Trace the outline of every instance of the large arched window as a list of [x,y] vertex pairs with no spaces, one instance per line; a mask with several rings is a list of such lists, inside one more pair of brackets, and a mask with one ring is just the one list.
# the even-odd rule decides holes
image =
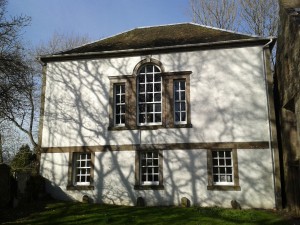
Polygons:
[[138,87],[137,96],[137,107],[138,125],[153,125],[162,123],[162,82],[161,71],[159,67],[153,64],[147,64],[139,69],[137,76],[137,89]]

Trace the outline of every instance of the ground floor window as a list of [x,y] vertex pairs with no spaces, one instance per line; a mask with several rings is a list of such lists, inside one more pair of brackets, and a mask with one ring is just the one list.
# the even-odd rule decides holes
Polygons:
[[155,151],[145,150],[141,150],[136,152],[136,166],[135,164],[136,183],[135,188],[138,189],[163,189],[163,152],[161,151],[153,150]]
[[207,185],[208,190],[240,190],[239,182],[238,169],[237,153],[237,149],[208,149],[207,152],[207,160],[208,182],[208,187]]
[[75,153],[74,162],[74,183],[77,185],[88,185],[90,184],[91,176],[91,153]]
[[67,189],[93,189],[92,184],[93,186],[93,175],[94,177],[93,171],[94,153],[79,152],[70,153],[69,171],[68,174],[68,184]]

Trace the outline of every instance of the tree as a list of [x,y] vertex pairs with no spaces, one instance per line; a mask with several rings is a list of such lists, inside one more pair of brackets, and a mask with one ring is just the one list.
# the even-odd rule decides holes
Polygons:
[[194,22],[210,26],[253,34],[261,36],[274,36],[277,34],[278,20],[278,10],[279,8],[277,0],[213,0],[215,1],[207,0],[190,0],[190,9],[192,18]]
[[39,109],[41,85],[41,65],[36,59],[38,55],[45,54],[50,54],[54,52],[68,49],[85,43],[89,40],[85,35],[84,37],[72,35],[67,35],[55,33],[49,42],[33,49],[25,49],[21,41],[21,31],[25,26],[29,25],[30,18],[25,16],[15,17],[8,21],[5,16],[6,10],[5,10],[7,2],[4,0],[0,0],[0,121],[9,121],[21,131],[25,133],[29,138],[34,149],[37,147],[37,141]]
[[30,149],[31,148],[27,145],[22,145],[19,150],[13,159],[10,165],[13,171],[31,172],[34,168],[35,156]]
[[237,13],[237,5],[236,1],[232,0],[213,0],[215,1],[207,0],[190,0],[190,7],[191,9],[193,22],[209,26],[221,28],[229,30],[237,30],[238,23],[236,23]]

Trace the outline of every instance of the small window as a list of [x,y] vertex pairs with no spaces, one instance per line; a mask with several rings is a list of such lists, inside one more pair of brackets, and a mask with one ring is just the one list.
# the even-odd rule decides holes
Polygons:
[[146,65],[140,69],[137,78],[138,95],[137,97],[138,101],[138,105],[137,109],[138,113],[138,125],[158,125],[162,123],[162,79],[160,70],[157,66],[153,65]]
[[74,168],[73,172],[74,178],[74,185],[90,185],[91,181],[91,153],[74,153],[74,163],[73,168]]
[[125,106],[126,108],[125,101],[125,84],[115,84],[114,87],[114,122],[116,126],[124,126],[125,124]]
[[238,164],[237,153],[237,149],[233,148],[234,149],[207,149],[207,163],[208,183],[207,190],[235,191],[240,191],[241,189],[239,185]]
[[222,151],[224,150],[216,150],[212,151],[212,155],[213,175],[213,180],[214,184],[221,185],[233,184],[233,170],[232,155],[232,151],[230,150]]
[[156,151],[152,152],[145,152],[141,153],[140,162],[140,167],[141,173],[140,171],[141,180],[141,184],[144,185],[159,185],[159,153]]
[[138,150],[137,152],[136,150],[135,169],[135,173],[136,183],[134,187],[137,190],[162,190],[164,189],[163,182],[163,152],[162,150],[156,151],[158,150]]
[[174,80],[174,118],[175,124],[186,124],[187,120],[187,116],[186,95],[186,84],[185,80]]

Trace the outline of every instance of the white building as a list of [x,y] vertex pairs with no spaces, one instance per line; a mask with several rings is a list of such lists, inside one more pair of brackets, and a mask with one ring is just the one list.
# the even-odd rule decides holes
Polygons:
[[48,180],[47,189],[54,198],[81,200],[83,195],[88,195],[94,202],[127,205],[135,205],[138,197],[143,197],[147,205],[179,205],[182,197],[187,197],[193,205],[231,207],[231,200],[237,200],[242,207],[275,208],[280,187],[277,163],[278,154],[273,142],[276,131],[272,125],[272,101],[268,89],[272,77],[269,64],[270,48],[275,43],[272,39],[249,36],[224,30],[188,23],[135,29],[70,50],[40,58],[44,65],[44,74],[39,143],[41,147],[40,173]]

